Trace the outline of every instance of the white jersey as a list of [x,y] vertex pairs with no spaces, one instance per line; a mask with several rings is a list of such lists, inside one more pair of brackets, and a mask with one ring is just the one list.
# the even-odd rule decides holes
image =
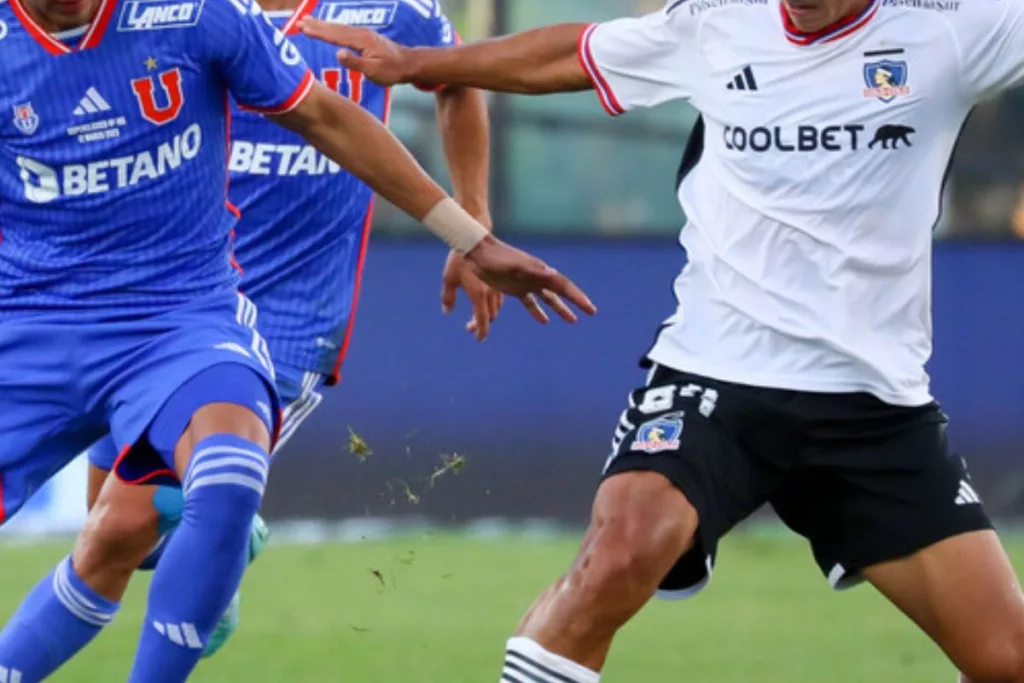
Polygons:
[[827,393],[868,392],[891,404],[914,406],[931,401],[925,365],[931,355],[931,241],[940,210],[942,188],[955,143],[969,111],[979,99],[1024,80],[1024,0],[876,0],[862,14],[814,35],[801,34],[789,21],[778,0],[675,0],[659,13],[590,26],[581,38],[580,55],[607,110],[614,115],[675,100],[688,100],[702,115],[683,166],[691,166],[678,191],[688,221],[680,236],[689,261],[674,285],[679,304],[650,353],[650,360],[669,367],[742,384]]

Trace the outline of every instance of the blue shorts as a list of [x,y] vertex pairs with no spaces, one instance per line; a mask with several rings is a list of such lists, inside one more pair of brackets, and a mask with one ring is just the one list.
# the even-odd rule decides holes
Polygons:
[[[284,445],[321,402],[323,398],[318,389],[323,386],[327,378],[323,374],[301,370],[295,366],[276,364],[275,369],[277,387],[282,407],[280,427],[275,449],[275,453]],[[105,437],[90,447],[88,453],[89,463],[96,467],[108,471],[113,470],[121,450],[112,438]]]
[[256,316],[253,304],[234,292],[219,292],[166,312],[139,318],[90,319],[90,314],[49,313],[24,319],[7,320],[0,325],[0,436],[4,444],[0,452],[0,523],[14,515],[37,489],[78,455],[109,434],[118,452],[144,443],[150,425],[179,387],[211,367],[234,363],[251,369],[267,385],[267,395],[274,404],[267,411],[272,424],[279,416],[273,369],[266,344],[253,327]]

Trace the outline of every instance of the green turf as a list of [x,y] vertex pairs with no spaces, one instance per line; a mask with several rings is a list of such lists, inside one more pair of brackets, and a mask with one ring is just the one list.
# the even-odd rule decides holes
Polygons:
[[[246,577],[241,631],[216,658],[203,663],[193,680],[202,682],[293,683],[495,683],[505,640],[532,598],[570,562],[574,541],[484,541],[442,536],[424,536],[389,542],[305,547],[271,546]],[[801,540],[740,534],[724,545],[714,583],[702,596],[685,603],[653,603],[621,634],[604,679],[610,683],[742,682],[839,683],[889,680],[911,683],[955,680],[953,670],[932,645],[868,587],[834,595],[818,574]],[[145,579],[139,579],[126,600],[124,612],[88,650],[52,680],[64,683],[126,680],[145,596]],[[0,588],[0,614],[9,615],[24,592],[57,561],[63,547],[4,547]]]

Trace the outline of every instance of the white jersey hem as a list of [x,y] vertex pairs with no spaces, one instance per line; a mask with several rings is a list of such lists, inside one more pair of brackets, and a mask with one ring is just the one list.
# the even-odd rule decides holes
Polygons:
[[770,375],[738,371],[710,364],[696,357],[690,357],[675,350],[664,350],[659,342],[646,356],[655,364],[675,370],[735,384],[761,388],[831,394],[869,393],[885,403],[896,406],[912,408],[927,405],[935,400],[927,389],[904,393],[881,392],[880,387],[863,383],[817,379],[802,375]]

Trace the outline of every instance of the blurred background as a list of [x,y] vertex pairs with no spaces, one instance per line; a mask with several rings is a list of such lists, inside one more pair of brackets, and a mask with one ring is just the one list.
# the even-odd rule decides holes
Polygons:
[[[441,316],[439,295],[444,248],[391,208],[379,205],[355,329],[342,380],[277,458],[263,511],[274,533],[269,549],[245,576],[241,630],[220,655],[203,663],[193,680],[310,683],[338,680],[467,683],[495,680],[504,641],[532,599],[571,562],[626,394],[644,381],[637,364],[660,322],[674,311],[671,282],[685,262],[676,235],[684,220],[675,198],[674,177],[695,113],[682,105],[609,119],[593,93],[535,99],[493,96],[492,209],[499,234],[570,274],[600,306],[600,314],[573,327],[557,322],[542,328],[509,302],[485,344],[477,344],[463,329],[469,313],[464,299],[452,317]],[[604,680],[674,682],[681,676],[715,682],[859,683],[878,679],[917,683],[955,679],[953,669],[929,640],[870,589],[831,595],[803,543],[763,515],[725,540],[712,589],[686,604],[652,604],[621,634]],[[949,437],[974,470],[975,487],[1001,521],[1011,556],[1024,567],[1024,539],[1015,529],[1024,513],[1024,353],[1024,318],[1019,291],[1024,271],[1024,98],[1024,91],[978,107],[960,143],[936,237],[934,268],[935,357],[930,366],[936,394],[952,418]],[[0,615],[10,614],[28,589],[63,556],[84,518],[85,463],[77,462],[37,495],[3,532]],[[561,21],[590,21],[656,10],[665,0],[443,0],[465,40]],[[145,605],[145,577],[135,582],[117,621],[79,658],[53,678],[59,683],[125,680]],[[435,176],[445,178],[431,96],[405,87],[396,92],[392,127]]]
[[[340,386],[326,391],[326,400],[278,459],[265,509],[270,520],[348,521],[360,529],[383,519],[430,524],[553,522],[571,527],[582,524],[626,394],[644,379],[636,364],[660,322],[675,308],[670,284],[685,260],[675,238],[684,220],[674,194],[674,175],[695,114],[683,104],[610,119],[592,93],[541,98],[493,96],[492,210],[500,235],[537,253],[573,277],[602,308],[598,317],[573,327],[555,323],[542,329],[509,303],[487,342],[479,345],[461,329],[469,314],[464,301],[452,319],[441,316],[438,295],[444,250],[391,206],[379,206],[353,341]],[[1020,455],[1024,434],[1024,324],[1019,293],[1024,264],[1024,91],[979,106],[963,136],[949,181],[946,210],[936,234],[934,390],[952,418],[950,435],[972,466],[978,488],[995,514],[1010,518],[1024,512],[1024,469]],[[445,9],[466,41],[560,21],[591,21],[650,11],[664,4],[658,0],[445,0]],[[396,92],[392,127],[434,175],[446,178],[430,95],[404,87]],[[72,530],[81,522],[81,468],[72,468],[13,522],[13,531]],[[337,526],[310,524],[295,528],[315,536]]]

